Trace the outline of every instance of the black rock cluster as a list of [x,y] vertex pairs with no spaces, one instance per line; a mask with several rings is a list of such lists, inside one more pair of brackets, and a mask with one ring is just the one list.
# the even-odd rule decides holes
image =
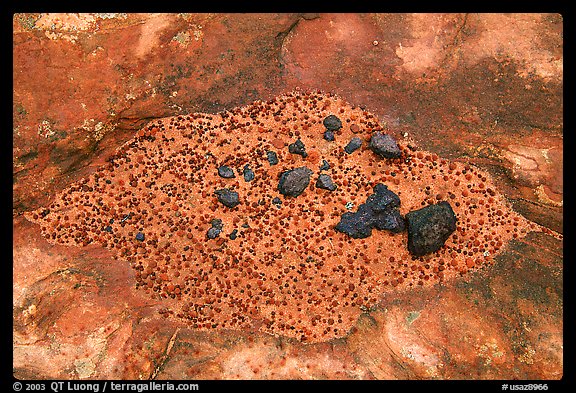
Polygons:
[[[335,229],[354,238],[365,238],[371,235],[372,229],[387,230],[397,233],[404,231],[407,226],[408,233],[408,249],[414,256],[422,256],[439,250],[450,236],[456,229],[457,218],[448,202],[444,201],[410,212],[403,218],[399,212],[400,198],[383,184],[379,184],[374,187],[374,194],[370,195],[365,203],[360,205],[356,212],[344,212]],[[380,157],[389,159],[400,158],[402,154],[401,150],[392,136],[375,131],[371,137],[369,146],[372,151]],[[346,153],[350,154],[361,146],[362,142],[359,138],[354,137],[345,148]]]
[[[407,227],[408,235],[408,249],[414,256],[422,256],[440,249],[456,228],[456,217],[449,203],[445,201],[409,212],[404,219],[400,213],[400,197],[381,182],[374,187],[374,193],[368,196],[366,202],[360,205],[356,212],[346,212],[342,214],[340,221],[334,228],[338,231],[344,233],[353,238],[366,238],[372,234],[372,229],[388,230],[394,233],[403,232]],[[282,172],[279,177],[278,192],[287,197],[296,197],[302,194],[309,185],[313,171],[304,166]],[[403,153],[392,136],[379,132],[373,132],[368,146],[376,155],[388,159],[400,158]],[[218,201],[228,208],[233,208],[240,204],[239,193],[226,188],[215,191]],[[333,114],[324,119],[323,123],[326,128],[323,138],[334,141],[334,132],[342,128],[342,122]],[[317,178],[315,187],[333,192],[338,188],[328,174],[320,173]],[[303,142],[299,139],[288,146],[289,153],[300,155],[305,159],[308,155]],[[207,233],[207,238],[214,239],[219,236],[222,230],[222,220],[215,219]],[[354,136],[344,148],[346,153],[351,154],[362,146],[362,139]],[[218,168],[218,174],[224,178],[235,178],[233,169],[223,165]],[[245,182],[251,182],[256,176],[247,163],[242,170]],[[272,151],[265,151],[270,165],[278,164],[278,155]],[[329,163],[324,159],[318,170],[322,171],[331,169]],[[277,208],[281,207],[282,201],[277,196],[271,201]],[[233,241],[237,236],[237,229],[228,235]],[[137,233],[137,240],[144,240],[144,234]],[[111,226],[104,230],[111,231]],[[261,199],[260,204],[265,202]]]

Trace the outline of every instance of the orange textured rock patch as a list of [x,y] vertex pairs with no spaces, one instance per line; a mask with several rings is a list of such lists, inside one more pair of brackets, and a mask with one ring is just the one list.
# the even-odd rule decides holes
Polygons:
[[[40,225],[44,236],[53,243],[84,246],[95,242],[115,252],[119,260],[128,262],[136,272],[136,286],[166,304],[162,315],[183,320],[196,329],[256,329],[276,335],[293,337],[305,342],[319,342],[347,335],[360,314],[379,302],[383,293],[437,284],[489,265],[510,239],[524,236],[529,231],[544,230],[512,211],[487,174],[473,166],[446,160],[417,148],[407,140],[399,140],[401,159],[380,159],[367,147],[372,131],[386,131],[374,115],[327,93],[295,91],[273,99],[213,115],[198,113],[157,120],[141,130],[94,174],[70,186],[50,206],[25,215]],[[422,257],[411,256],[407,249],[407,235],[374,230],[368,239],[354,239],[333,230],[343,213],[365,202],[377,183],[384,183],[401,198],[401,214],[444,200],[449,202],[458,218],[457,229],[438,252]],[[313,171],[309,186],[298,198],[283,197],[277,189],[279,174],[304,165]],[[334,142],[324,140],[322,119],[331,114],[338,116],[343,124]],[[337,187],[333,192],[315,187],[321,161],[326,160],[332,168],[321,172],[330,175]],[[214,191],[225,188],[239,192],[240,205],[230,209],[219,203]],[[288,152],[287,146],[300,138],[311,155],[306,159]],[[363,138],[363,147],[349,155],[343,149],[354,135]],[[222,232],[213,240],[205,236],[216,218],[222,221]],[[236,178],[219,178],[217,168],[223,164],[233,169]],[[246,183],[241,173],[246,163],[255,172],[255,180]],[[280,163],[270,166],[265,152],[275,151]],[[278,196],[282,205],[271,202]],[[235,230],[237,238],[229,238]]]

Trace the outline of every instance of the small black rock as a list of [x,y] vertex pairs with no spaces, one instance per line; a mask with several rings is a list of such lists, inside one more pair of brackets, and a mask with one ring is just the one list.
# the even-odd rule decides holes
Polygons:
[[145,237],[145,235],[143,233],[139,232],[136,235],[136,240],[140,241],[144,241]]
[[291,154],[296,154],[301,156],[305,159],[308,155],[306,151],[305,146],[302,141],[299,138],[298,140],[291,144],[289,144],[288,149]]
[[276,205],[281,205],[282,203],[281,199],[277,197],[276,197],[272,199],[272,203]]
[[340,119],[337,116],[333,115],[328,115],[323,121],[323,123],[327,130],[334,131],[336,131],[342,128],[342,123]]
[[211,227],[207,232],[207,238],[210,239],[214,239],[220,235],[221,231],[221,229],[215,227]]
[[344,149],[346,153],[350,154],[352,153],[361,147],[362,143],[362,140],[358,137],[353,137],[350,141],[345,147]]
[[401,157],[401,151],[398,145],[394,139],[389,135],[378,132],[372,134],[369,147],[377,154],[382,157],[387,158],[397,158]]
[[243,169],[243,176],[245,181],[248,182],[252,181],[255,177],[255,173],[253,171],[248,165],[245,165]]
[[335,140],[335,136],[333,131],[327,130],[326,130],[323,135],[323,138],[328,141],[333,141]]
[[215,193],[216,194],[219,201],[221,203],[227,207],[232,208],[236,206],[240,203],[239,199],[239,195],[237,192],[229,190],[230,189],[219,189],[221,190],[216,190]]
[[210,221],[213,228],[221,229],[223,228],[223,224],[221,219],[214,219]]
[[233,178],[235,177],[234,172],[230,167],[226,166],[223,165],[218,168],[218,175],[224,178]]
[[104,231],[111,233],[113,232],[113,230],[112,226],[106,226],[104,229]]
[[456,229],[456,225],[457,219],[449,203],[445,201],[436,204],[427,206],[421,209],[410,212],[406,214],[406,218],[408,225],[408,249],[414,256],[420,256],[434,252],[441,248],[449,237]]
[[283,172],[280,176],[278,187],[278,189],[282,195],[296,197],[303,193],[308,186],[312,172],[309,168],[305,167],[300,167],[295,169],[294,169]]
[[320,174],[318,178],[316,183],[316,187],[327,190],[332,191],[336,190],[336,186],[333,182],[330,176],[325,174]]
[[270,165],[274,165],[278,164],[279,161],[277,155],[274,151],[266,151],[268,161]]
[[235,240],[237,237],[238,230],[236,229],[235,229],[229,234],[229,237],[231,240]]
[[323,160],[322,165],[318,168],[322,171],[323,170],[329,170],[331,168],[329,164],[326,160]]

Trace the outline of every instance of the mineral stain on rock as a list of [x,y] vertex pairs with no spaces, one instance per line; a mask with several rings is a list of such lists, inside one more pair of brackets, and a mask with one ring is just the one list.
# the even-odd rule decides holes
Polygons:
[[[418,149],[410,141],[399,139],[396,144],[404,160],[385,157],[376,138],[370,149],[360,149],[349,155],[344,148],[354,137],[368,141],[378,133],[392,135],[394,130],[385,128],[374,115],[327,93],[294,91],[275,98],[216,114],[195,113],[152,121],[117,151],[112,159],[89,176],[67,187],[50,205],[26,214],[26,218],[37,224],[48,242],[79,247],[94,243],[110,250],[135,270],[135,287],[165,304],[162,316],[182,320],[194,329],[253,329],[310,343],[345,337],[363,311],[377,305],[385,294],[453,280],[468,272],[489,266],[508,241],[540,228],[513,211],[486,173],[473,166],[447,160]],[[254,176],[227,177],[215,170],[215,161],[231,168],[250,168]],[[299,139],[306,147],[308,157],[297,157],[284,147]],[[323,138],[327,129],[339,134],[331,143]],[[386,150],[398,153],[389,139],[384,143]],[[321,170],[333,181],[318,181]],[[349,206],[359,206],[356,211],[348,211]]]

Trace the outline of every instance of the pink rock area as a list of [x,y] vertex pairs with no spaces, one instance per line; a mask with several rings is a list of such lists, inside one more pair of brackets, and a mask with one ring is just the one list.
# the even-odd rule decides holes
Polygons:
[[[116,379],[560,379],[563,375],[563,245],[557,234],[563,230],[562,137],[562,16],[545,14],[360,14],[79,14],[18,14],[14,16],[13,187],[13,262],[14,375],[19,378]],[[371,111],[394,135],[412,139],[414,144],[445,159],[476,166],[490,174],[497,189],[517,213],[549,230],[510,240],[491,266],[445,283],[383,293],[377,305],[362,312],[346,336],[312,344],[252,330],[201,331],[160,315],[163,303],[136,289],[137,278],[130,265],[96,244],[80,248],[48,243],[37,226],[23,218],[23,214],[48,205],[69,185],[95,172],[113,152],[151,120],[196,112],[214,113],[274,97],[295,88],[331,91],[347,101]]]

